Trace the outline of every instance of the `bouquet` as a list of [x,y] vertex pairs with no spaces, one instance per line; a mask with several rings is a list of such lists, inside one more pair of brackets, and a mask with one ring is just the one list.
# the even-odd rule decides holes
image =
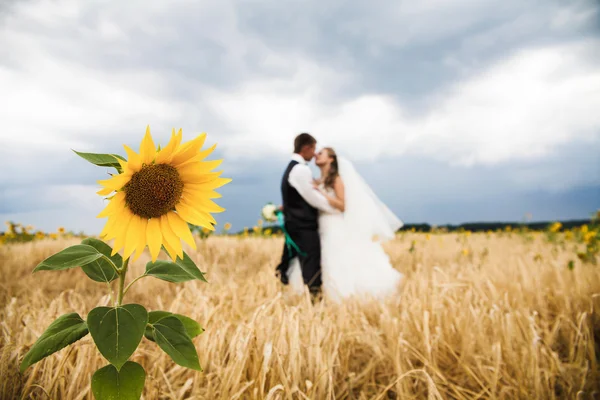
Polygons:
[[262,216],[265,221],[272,222],[276,222],[277,220],[277,214],[281,211],[272,203],[267,203],[262,209]]
[[[267,203],[262,209],[262,215],[263,219],[269,222],[277,222],[281,229],[284,234],[286,247],[287,247],[290,257],[292,257],[296,254],[299,254],[306,257],[306,253],[302,251],[294,241],[286,230],[281,209],[280,209],[272,203]],[[292,248],[297,252],[295,254],[292,250]]]

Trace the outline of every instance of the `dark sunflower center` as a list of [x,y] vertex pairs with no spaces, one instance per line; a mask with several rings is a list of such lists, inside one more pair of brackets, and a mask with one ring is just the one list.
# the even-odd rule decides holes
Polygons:
[[181,197],[184,185],[176,169],[172,166],[164,164],[156,164],[142,167],[142,169],[134,174],[128,184],[124,186],[126,204],[134,214],[144,218],[154,218],[159,217],[174,209],[176,205]]

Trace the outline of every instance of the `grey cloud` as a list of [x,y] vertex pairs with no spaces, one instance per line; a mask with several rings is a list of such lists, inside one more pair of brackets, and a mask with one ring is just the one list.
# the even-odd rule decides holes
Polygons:
[[294,51],[336,69],[355,72],[356,79],[345,95],[374,92],[391,94],[406,102],[407,107],[416,106],[420,97],[441,89],[463,75],[466,68],[469,74],[482,69],[516,49],[529,46],[560,42],[597,34],[596,18],[579,25],[570,25],[561,30],[549,29],[550,20],[562,11],[599,13],[600,6],[592,1],[581,1],[567,5],[557,1],[523,1],[451,3],[452,7],[434,7],[426,13],[403,12],[403,8],[411,9],[409,3],[385,2],[366,3],[358,1],[329,3],[326,7],[315,1],[308,2],[246,4],[240,6],[241,25],[243,30],[255,33],[271,47],[280,51]]
[[[37,25],[29,28],[47,51],[62,59],[108,72],[130,70],[157,72],[168,78],[164,95],[191,102],[207,125],[216,126],[222,123],[203,110],[204,90],[208,86],[230,91],[255,79],[293,79],[298,66],[290,65],[275,66],[266,61],[273,52],[283,57],[299,56],[335,70],[353,74],[353,80],[344,86],[327,88],[328,101],[337,103],[340,99],[370,93],[385,93],[396,97],[413,115],[427,110],[428,96],[465,77],[480,71],[519,48],[577,39],[598,34],[597,18],[553,30],[548,25],[561,13],[600,13],[600,5],[590,0],[583,0],[566,5],[557,1],[524,2],[513,0],[502,2],[485,1],[480,3],[458,1],[424,11],[413,5],[391,1],[363,2],[330,2],[325,6],[319,2],[252,2],[186,3],[137,9],[143,4],[132,2],[128,6],[111,8],[88,2],[76,19],[66,17],[65,22],[54,26]],[[1,57],[0,61],[9,62],[12,57]]]

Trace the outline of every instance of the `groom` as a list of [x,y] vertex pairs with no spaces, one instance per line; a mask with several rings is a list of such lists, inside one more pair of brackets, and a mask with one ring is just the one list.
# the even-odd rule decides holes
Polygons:
[[336,212],[324,196],[313,187],[313,178],[308,163],[314,158],[316,149],[316,139],[307,133],[302,133],[295,138],[294,145],[294,153],[282,177],[281,188],[283,203],[283,212],[286,230],[299,249],[301,254],[292,246],[290,251],[285,243],[281,261],[276,270],[283,285],[287,285],[289,281],[287,275],[291,260],[295,257],[299,258],[303,279],[312,294],[317,295],[320,291],[322,283],[321,276],[321,249],[318,228],[318,211],[320,210],[332,213]]

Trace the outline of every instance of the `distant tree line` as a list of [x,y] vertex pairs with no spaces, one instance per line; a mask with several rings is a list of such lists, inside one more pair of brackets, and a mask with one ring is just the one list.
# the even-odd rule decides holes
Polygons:
[[[560,230],[567,230],[589,224],[590,220],[582,220],[555,221],[521,222],[475,222],[456,225],[449,224],[441,225],[432,225],[425,223],[406,223],[398,232],[406,231],[429,232],[436,230],[440,230],[450,232],[461,231],[482,232],[504,230],[508,227],[512,230],[526,228],[532,231],[540,231],[545,230],[551,225],[556,222],[560,222],[562,226]],[[273,234],[277,234],[281,233],[281,228],[276,225],[267,225],[262,227],[262,230],[270,229]],[[236,233],[243,234],[244,230]]]
[[569,220],[567,221],[516,222],[475,222],[456,225],[448,224],[443,225],[417,224],[406,224],[398,231],[410,231],[429,232],[435,229],[449,231],[447,232],[462,231],[481,232],[503,230],[509,227],[513,230],[524,228],[534,231],[546,230],[551,225],[556,222],[560,222],[562,225],[561,230],[568,230],[573,228],[580,227],[591,222],[588,220]]

